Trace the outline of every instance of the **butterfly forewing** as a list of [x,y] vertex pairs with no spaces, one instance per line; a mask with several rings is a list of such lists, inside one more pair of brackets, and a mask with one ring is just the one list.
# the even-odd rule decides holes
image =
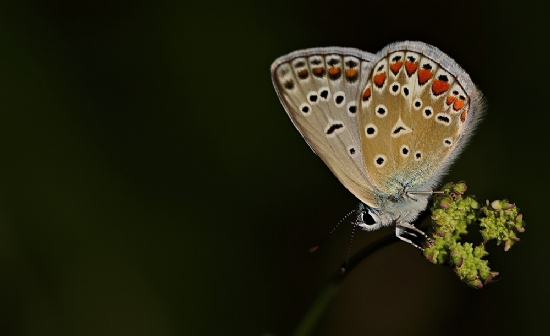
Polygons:
[[274,84],[281,101],[294,124],[317,155],[322,159],[341,182],[357,197],[366,204],[374,205],[376,190],[369,179],[362,153],[360,119],[359,113],[362,90],[368,78],[366,72],[373,55],[353,49],[332,47],[334,48],[317,48],[300,51],[281,57],[272,64],[272,76]]

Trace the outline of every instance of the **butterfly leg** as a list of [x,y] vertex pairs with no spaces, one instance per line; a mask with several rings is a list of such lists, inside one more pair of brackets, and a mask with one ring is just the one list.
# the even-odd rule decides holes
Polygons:
[[420,250],[422,251],[425,250],[421,247],[412,242],[411,240],[406,238],[402,236],[402,235],[407,232],[402,228],[398,226],[396,226],[396,237],[403,241],[410,244],[411,245]]
[[426,234],[426,233],[420,230],[409,223],[402,222],[396,224],[396,236],[403,241],[404,241],[410,244],[418,249],[422,251],[425,249],[417,245],[410,240],[404,237],[403,235],[406,234],[410,235],[414,237],[418,237],[415,233],[407,231],[407,229],[418,233],[424,237],[429,243],[432,243],[432,241]]
[[[433,241],[429,238],[425,232],[417,228],[413,225],[409,223],[399,223],[398,225],[406,229],[409,229],[418,233],[425,238],[428,242],[432,243]],[[414,236],[416,236],[415,234]]]

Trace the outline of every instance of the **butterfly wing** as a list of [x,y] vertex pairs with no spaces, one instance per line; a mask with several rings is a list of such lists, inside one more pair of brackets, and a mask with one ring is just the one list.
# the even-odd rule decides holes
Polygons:
[[373,58],[372,54],[349,48],[330,47],[307,49],[291,53],[276,60],[271,67],[273,83],[281,102],[294,124],[312,149],[324,162],[345,187],[364,203],[372,206],[376,204],[376,196],[375,189],[369,179],[365,165],[359,124],[360,96],[367,79],[366,71]]
[[404,189],[430,191],[463,148],[472,133],[482,114],[481,94],[475,87],[467,73],[445,54],[434,47],[420,42],[401,42],[389,45],[376,55],[368,70],[369,74],[362,96],[361,103],[360,133],[363,146],[364,161],[371,180],[379,190],[388,195],[399,195]]

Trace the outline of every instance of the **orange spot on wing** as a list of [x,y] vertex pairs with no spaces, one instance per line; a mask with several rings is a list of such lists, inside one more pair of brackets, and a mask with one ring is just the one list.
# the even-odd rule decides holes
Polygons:
[[390,68],[394,75],[397,75],[403,63],[402,61],[399,61],[395,63],[390,65]]
[[376,74],[373,79],[374,82],[377,87],[382,87],[384,84],[386,77],[386,73],[383,72],[383,73]]
[[334,67],[332,67],[328,69],[328,71],[329,75],[334,76],[339,74],[340,72],[340,68]]
[[406,61],[405,63],[405,67],[408,75],[411,76],[416,70],[418,66],[418,62],[412,62]]
[[466,119],[467,115],[467,111],[465,110],[461,113],[460,118],[461,122],[464,122]]
[[298,71],[298,77],[302,79],[304,79],[308,77],[308,71],[305,69]]
[[420,69],[418,72],[418,81],[420,85],[424,84],[433,76],[433,72],[430,70],[424,69]]
[[313,68],[313,70],[312,70],[314,74],[318,75],[322,75],[324,71],[325,70],[321,67],[316,67],[318,68]]
[[371,89],[369,86],[364,92],[362,100],[365,101],[369,100],[369,99],[371,96]]
[[357,70],[353,69],[348,69],[345,71],[346,77],[351,78],[355,77],[357,74],[358,73]]
[[460,100],[459,101],[458,99],[454,101],[453,108],[456,112],[457,111],[464,107],[465,103],[464,101]]
[[455,96],[448,96],[446,102],[447,105],[450,105],[457,100],[457,97]]
[[432,88],[433,93],[437,96],[444,92],[448,90],[450,86],[448,82],[441,80],[437,79],[433,81]]

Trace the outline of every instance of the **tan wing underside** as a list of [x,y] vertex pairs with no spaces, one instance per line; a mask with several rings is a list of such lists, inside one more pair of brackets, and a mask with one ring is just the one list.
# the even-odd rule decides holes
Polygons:
[[368,61],[349,55],[332,53],[305,55],[285,60],[280,64],[276,64],[272,72],[273,80],[281,101],[294,124],[313,150],[325,163],[345,187],[364,203],[372,206],[376,205],[375,189],[369,180],[363,158],[359,128],[359,112],[360,108],[358,97],[368,77],[363,73],[368,66]]
[[399,194],[406,187],[414,189],[432,178],[459,140],[469,108],[468,98],[454,76],[447,72],[436,63],[421,54],[409,51],[398,51],[389,54],[376,63],[366,85],[362,106],[361,122],[360,126],[366,167],[372,182],[384,193],[391,195]]

